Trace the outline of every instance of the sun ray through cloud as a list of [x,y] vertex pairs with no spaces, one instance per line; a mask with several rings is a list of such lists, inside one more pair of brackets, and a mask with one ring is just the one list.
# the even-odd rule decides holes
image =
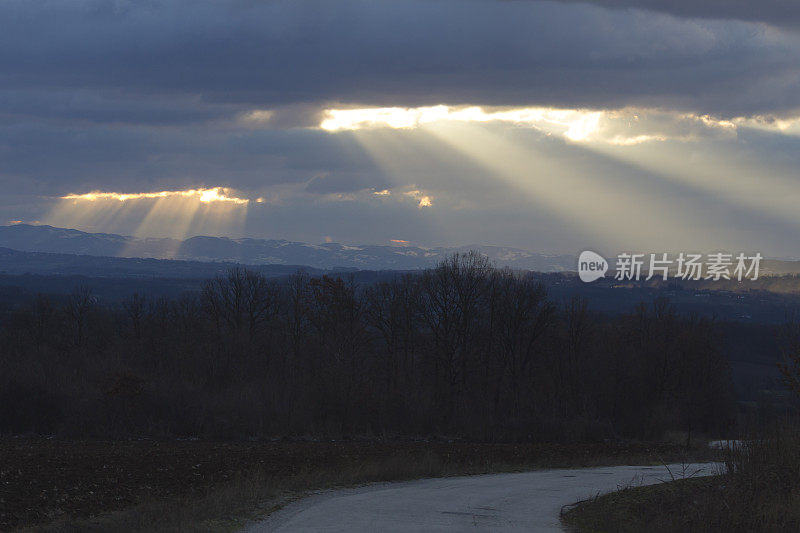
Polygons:
[[232,190],[224,187],[214,187],[182,190],[128,193],[97,191],[82,194],[72,193],[59,197],[55,206],[45,219],[49,223],[71,227],[92,229],[99,228],[112,228],[116,226],[134,227],[133,237],[169,237],[175,239],[184,239],[192,233],[205,233],[216,234],[235,233],[241,230],[250,200],[236,196]]
[[707,144],[701,147],[680,143],[662,143],[657,146],[647,145],[632,147],[622,147],[606,145],[587,145],[587,149],[635,166],[645,172],[652,174],[717,198],[721,201],[749,210],[759,215],[777,218],[786,223],[800,227],[800,215],[796,207],[800,201],[800,193],[792,177],[777,170],[768,174],[752,162],[736,153],[735,146]]
[[593,175],[570,159],[555,159],[536,146],[528,145],[522,147],[478,124],[458,125],[440,123],[425,126],[434,134],[461,151],[468,157],[491,171],[493,175],[545,205],[562,219],[572,221],[576,230],[592,236],[595,242],[607,246],[620,239],[638,246],[646,246],[649,238],[664,224],[669,224],[674,230],[689,231],[704,227],[702,221],[694,211],[661,205],[660,200],[630,186],[623,194],[600,175]]

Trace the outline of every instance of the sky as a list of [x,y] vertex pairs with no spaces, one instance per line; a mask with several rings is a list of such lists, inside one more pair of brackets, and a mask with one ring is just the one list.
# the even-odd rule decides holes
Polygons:
[[225,1],[3,0],[0,11],[0,224],[37,223],[145,237],[215,235],[354,244],[503,245],[543,252],[615,251],[758,251],[773,257],[800,257],[800,39],[800,9],[794,0],[597,0],[593,2],[520,0],[235,0]]

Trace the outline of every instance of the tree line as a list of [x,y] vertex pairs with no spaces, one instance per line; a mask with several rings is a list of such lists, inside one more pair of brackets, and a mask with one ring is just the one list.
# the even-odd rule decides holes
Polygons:
[[149,299],[134,293],[120,306],[101,305],[84,286],[60,301],[42,294],[18,310],[0,328],[0,432],[99,438],[140,436],[222,438],[434,436],[483,440],[586,440],[608,438],[655,438],[670,430],[714,432],[730,424],[733,404],[729,368],[710,320],[679,316],[664,299],[637,308],[627,315],[612,318],[592,313],[588,301],[578,298],[558,305],[551,301],[542,285],[526,274],[493,267],[485,257],[473,252],[451,256],[432,269],[362,286],[345,277],[311,277],[302,273],[276,281],[239,267],[204,283],[202,291],[173,299]]

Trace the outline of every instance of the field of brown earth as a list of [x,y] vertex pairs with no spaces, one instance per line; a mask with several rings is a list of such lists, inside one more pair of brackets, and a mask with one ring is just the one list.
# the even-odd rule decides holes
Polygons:
[[[52,439],[4,438],[0,440],[0,530],[6,531],[34,525],[85,519],[150,503],[207,498],[215,490],[258,472],[262,479],[294,479],[293,488],[306,490],[315,488],[322,478],[307,475],[323,471],[334,474],[325,478],[326,485],[435,476],[555,467],[632,463],[656,463],[679,460],[686,455],[679,445],[664,443],[527,444],[488,444],[436,441],[346,441],[324,442],[294,441],[265,442],[137,441],[69,441]],[[305,474],[307,481],[298,482]]]

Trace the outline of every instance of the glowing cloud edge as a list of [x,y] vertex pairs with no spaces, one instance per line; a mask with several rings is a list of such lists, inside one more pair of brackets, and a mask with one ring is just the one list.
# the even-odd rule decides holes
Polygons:
[[165,191],[134,193],[124,193],[97,191],[81,194],[70,194],[59,197],[64,200],[88,201],[93,202],[99,200],[115,200],[120,202],[124,202],[132,200],[153,199],[176,197],[189,198],[196,197],[199,201],[204,203],[221,202],[230,203],[238,205],[246,205],[251,201],[248,199],[229,196],[231,190],[222,187],[191,189],[180,191]]

